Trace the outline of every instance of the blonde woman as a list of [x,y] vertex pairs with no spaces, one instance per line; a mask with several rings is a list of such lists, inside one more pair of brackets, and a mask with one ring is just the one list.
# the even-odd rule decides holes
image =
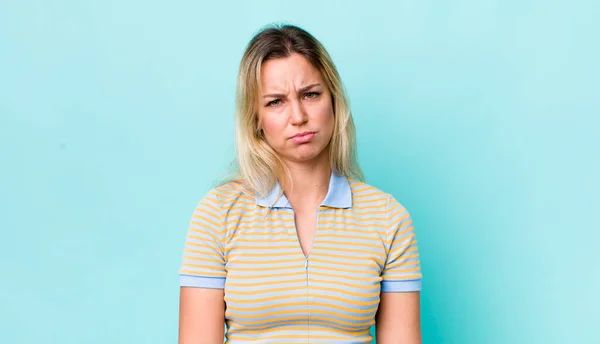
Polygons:
[[376,325],[377,343],[420,344],[420,307],[421,273],[415,235],[409,213],[393,196],[365,183],[356,159],[355,129],[341,79],[330,57],[321,43],[310,34],[297,26],[285,25],[265,28],[249,42],[240,66],[237,91],[236,136],[238,177],[210,190],[199,202],[192,217],[186,240],[180,274],[180,307],[179,344],[249,343],[371,343],[370,327]]

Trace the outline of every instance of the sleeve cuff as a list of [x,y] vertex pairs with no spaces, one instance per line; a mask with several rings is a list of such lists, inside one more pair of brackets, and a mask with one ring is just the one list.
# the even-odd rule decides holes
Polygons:
[[212,289],[224,289],[225,283],[226,278],[222,277],[210,277],[194,276],[190,275],[180,274],[180,286],[183,287],[214,288]]
[[421,291],[422,287],[422,282],[420,278],[416,280],[412,280],[396,281],[391,280],[381,282],[381,292],[406,292]]

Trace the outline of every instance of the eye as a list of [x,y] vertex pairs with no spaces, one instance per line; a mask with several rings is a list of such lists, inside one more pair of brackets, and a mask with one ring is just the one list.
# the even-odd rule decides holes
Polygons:
[[266,106],[269,107],[275,106],[279,104],[281,102],[280,99],[276,99],[274,100],[273,100],[267,103]]
[[321,94],[318,92],[309,92],[304,95],[309,99],[313,99],[316,98]]

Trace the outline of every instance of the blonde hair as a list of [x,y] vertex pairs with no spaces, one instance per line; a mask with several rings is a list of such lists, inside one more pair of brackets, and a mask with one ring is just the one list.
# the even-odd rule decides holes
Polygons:
[[294,53],[304,56],[320,73],[331,94],[334,114],[334,130],[328,146],[331,166],[339,174],[362,181],[364,177],[357,160],[355,128],[344,87],[335,65],[324,47],[318,40],[305,30],[293,25],[274,24],[261,29],[250,41],[241,60],[237,83],[235,132],[237,157],[233,163],[235,175],[228,180],[240,183],[247,192],[265,196],[273,189],[279,175],[291,179],[289,170],[278,155],[267,143],[260,129],[257,105],[257,100],[261,90],[260,72],[262,64],[268,60],[287,57]]

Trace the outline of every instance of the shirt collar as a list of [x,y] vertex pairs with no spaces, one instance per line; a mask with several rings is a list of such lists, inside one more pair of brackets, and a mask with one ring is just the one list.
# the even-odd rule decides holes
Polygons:
[[[324,206],[336,208],[348,208],[352,207],[352,194],[350,184],[346,176],[337,174],[335,170],[331,173],[328,191],[320,206]],[[263,207],[268,207],[272,205],[276,208],[292,208],[288,200],[284,194],[275,202],[275,200],[280,193],[281,187],[277,180],[275,185],[266,197],[256,197],[256,204]]]

